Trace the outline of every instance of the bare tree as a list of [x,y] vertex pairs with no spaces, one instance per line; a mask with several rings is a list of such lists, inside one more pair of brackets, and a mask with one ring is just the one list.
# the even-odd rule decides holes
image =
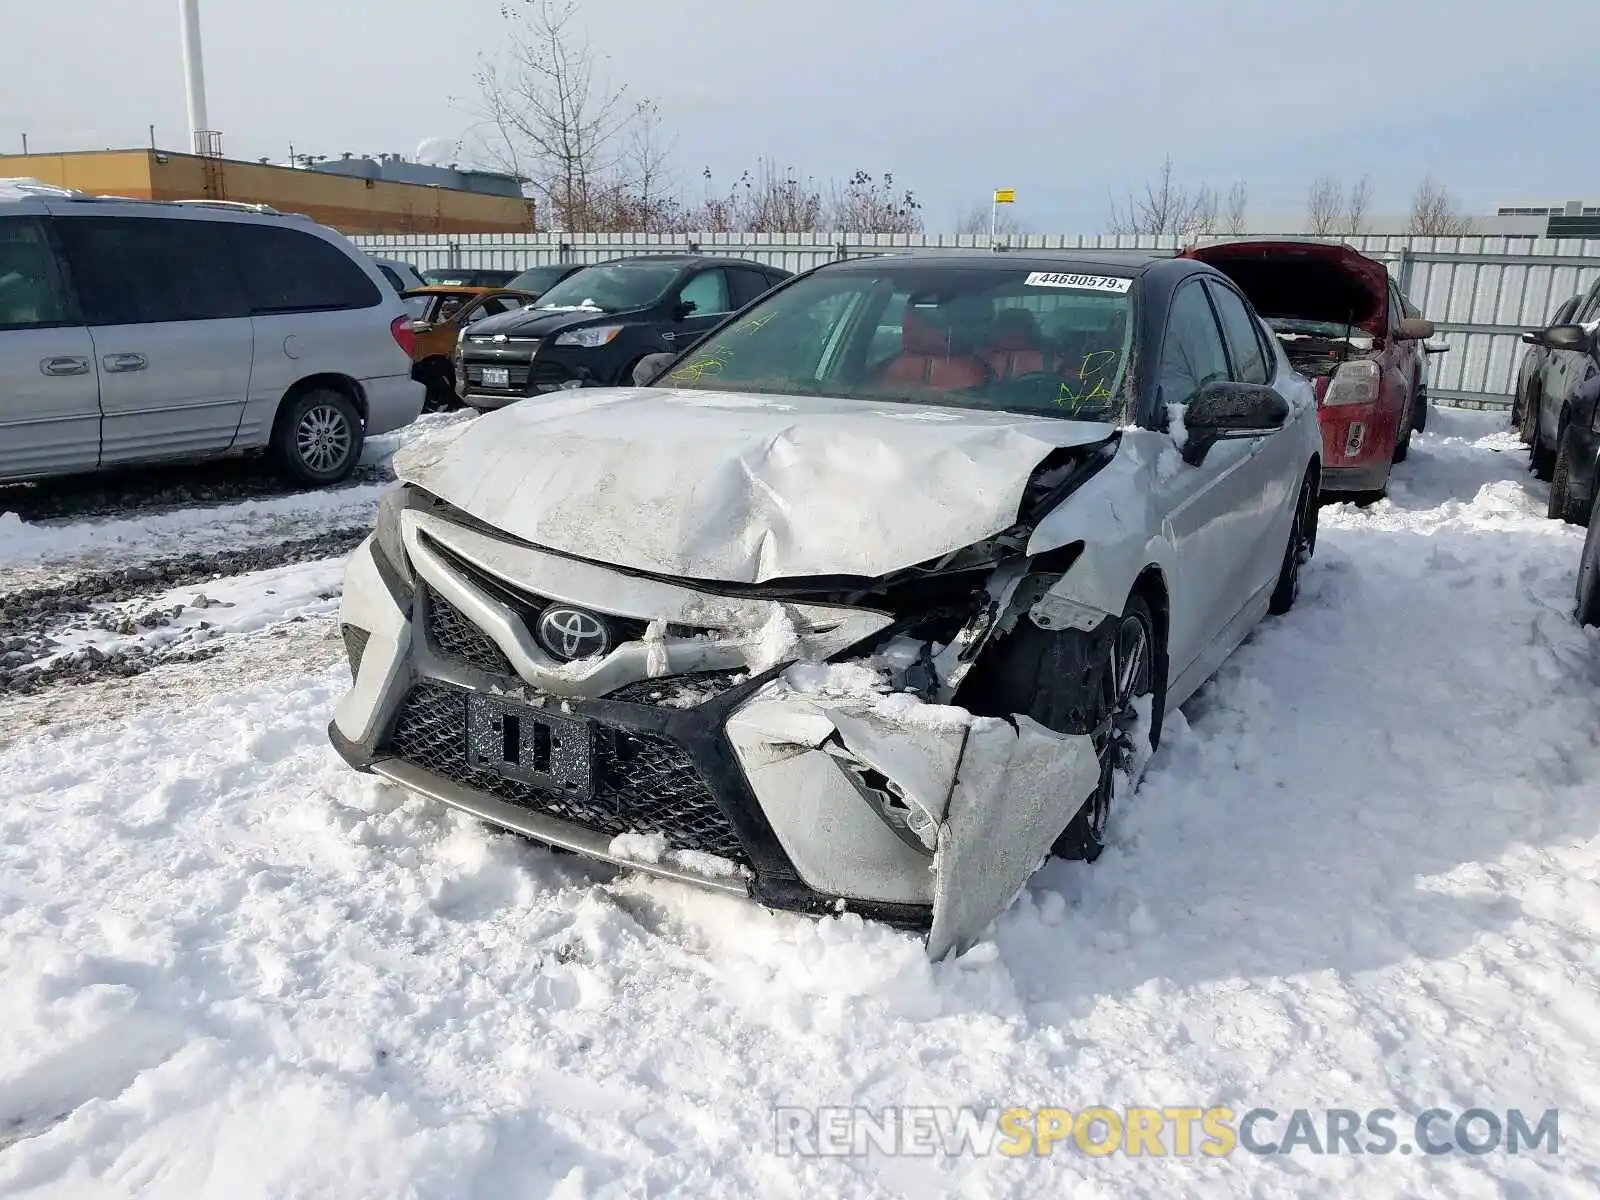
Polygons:
[[992,222],[995,234],[1008,237],[1024,235],[1026,231],[1024,224],[1015,218],[1009,210],[1010,206],[999,206],[998,212],[989,206],[974,204],[958,211],[954,225],[954,232],[959,235],[980,236],[990,233]]
[[1437,182],[1430,171],[1419,185],[1414,195],[1411,208],[1409,231],[1413,234],[1425,236],[1463,236],[1472,233],[1472,220],[1456,211],[1453,197],[1445,187]]
[[1325,175],[1317,178],[1309,188],[1307,197],[1308,231],[1316,235],[1329,235],[1337,230],[1344,208],[1344,191],[1342,183],[1333,176]]
[[707,232],[823,232],[826,226],[826,205],[822,191],[812,177],[801,178],[793,168],[778,169],[770,159],[760,159],[755,174],[746,170],[722,196],[711,191],[713,177],[709,167],[702,173],[707,185],[707,197],[690,216],[690,223],[695,229]]
[[1235,236],[1244,235],[1247,229],[1248,188],[1244,180],[1239,180],[1232,185],[1228,194],[1225,221],[1226,232]]
[[1212,233],[1217,225],[1218,211],[1216,195],[1209,187],[1191,189],[1174,182],[1172,160],[1169,156],[1164,160],[1157,181],[1145,185],[1142,194],[1130,193],[1122,206],[1112,201],[1108,227],[1113,234],[1147,236],[1176,235],[1182,239]]
[[615,190],[624,153],[623,136],[645,111],[630,101],[623,86],[612,87],[597,75],[595,53],[575,26],[579,0],[505,0],[501,12],[509,27],[501,61],[484,61],[477,78],[486,155],[496,164],[528,180],[537,204],[564,230],[582,232],[595,230],[607,194]]
[[1368,233],[1368,220],[1372,191],[1372,183],[1370,175],[1364,174],[1350,189],[1344,204],[1344,231],[1347,236],[1356,237]]
[[896,190],[893,175],[886,172],[878,178],[863,170],[857,170],[842,186],[834,185],[829,205],[830,228],[859,233],[919,233],[923,227],[920,204],[909,189]]

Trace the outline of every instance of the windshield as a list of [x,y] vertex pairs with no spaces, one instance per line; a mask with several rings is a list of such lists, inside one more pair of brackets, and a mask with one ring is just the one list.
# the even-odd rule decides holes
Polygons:
[[506,285],[509,289],[538,295],[550,288],[571,270],[570,266],[555,265],[533,267],[517,275]]
[[904,263],[872,270],[825,271],[786,288],[696,348],[657,385],[772,394],[815,394],[846,398],[1013,411],[1089,420],[1121,420],[1127,407],[1125,385],[1133,324],[1132,280],[1123,277]]
[[537,307],[541,310],[588,309],[605,312],[620,311],[651,306],[662,299],[680,273],[676,265],[642,263],[636,264],[621,263],[592,266],[579,271],[552,288],[541,297]]

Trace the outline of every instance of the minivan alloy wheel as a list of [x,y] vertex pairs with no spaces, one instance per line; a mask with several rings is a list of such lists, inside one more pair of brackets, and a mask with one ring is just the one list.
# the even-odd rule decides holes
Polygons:
[[331,404],[319,404],[308,409],[302,417],[295,431],[295,444],[300,457],[307,467],[318,473],[330,472],[338,467],[350,453],[354,435],[344,414]]

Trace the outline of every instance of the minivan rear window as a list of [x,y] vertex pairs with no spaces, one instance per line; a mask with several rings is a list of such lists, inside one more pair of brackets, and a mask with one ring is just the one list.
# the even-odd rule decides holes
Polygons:
[[213,221],[154,217],[74,216],[58,219],[56,225],[82,293],[87,322],[94,327],[234,318],[247,316],[246,302],[223,256]]
[[261,314],[370,308],[380,303],[383,297],[378,288],[350,257],[320,237],[294,229],[270,224],[220,223],[252,312]]

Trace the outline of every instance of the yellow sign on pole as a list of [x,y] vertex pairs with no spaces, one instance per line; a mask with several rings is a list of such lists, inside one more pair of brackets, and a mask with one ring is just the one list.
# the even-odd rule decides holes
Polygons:
[[997,189],[994,193],[994,203],[999,204],[1013,204],[1016,200],[1016,193],[1015,189]]

